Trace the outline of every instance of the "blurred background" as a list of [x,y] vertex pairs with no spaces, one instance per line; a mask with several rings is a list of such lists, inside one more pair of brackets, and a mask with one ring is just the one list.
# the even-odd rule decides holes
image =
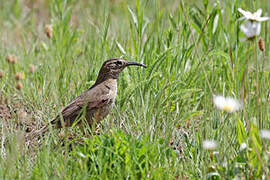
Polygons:
[[[144,0],[140,1],[114,0],[0,0],[0,133],[1,143],[0,178],[8,179],[54,178],[58,179],[109,178],[132,178],[173,179],[234,178],[247,179],[269,177],[269,142],[261,139],[260,130],[270,128],[270,110],[269,103],[270,91],[269,46],[270,38],[268,21],[262,23],[261,33],[252,40],[247,40],[241,31],[239,18],[243,16],[237,9],[241,8],[247,11],[254,12],[261,8],[263,16],[270,16],[270,0],[225,0],[221,1],[209,0]],[[119,76],[119,90],[115,106],[110,116],[103,121],[99,130],[86,140],[80,140],[85,135],[76,127],[66,129],[68,133],[53,129],[47,136],[26,140],[26,136],[44,126],[57,115],[60,110],[79,94],[89,88],[95,81],[99,70],[105,59],[119,57],[144,63],[149,67],[145,69],[128,68]],[[212,102],[214,95],[230,96],[241,101],[241,111],[233,113],[220,112]],[[215,141],[215,150],[204,149],[203,142],[210,139]],[[266,47],[261,51],[257,45],[260,38]],[[78,137],[73,140],[68,139],[69,133]]]

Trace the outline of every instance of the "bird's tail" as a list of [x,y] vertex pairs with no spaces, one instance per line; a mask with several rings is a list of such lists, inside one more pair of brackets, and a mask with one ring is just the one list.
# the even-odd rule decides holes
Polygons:
[[45,133],[49,131],[49,126],[52,126],[56,128],[60,128],[62,127],[60,122],[60,118],[58,115],[57,117],[49,122],[49,124],[44,126],[40,129],[30,133],[26,136],[26,139],[31,139],[41,136],[39,137],[43,137]]
[[42,136],[40,137],[44,136],[45,133],[49,130],[49,126],[47,125],[45,125],[45,126],[38,130],[32,132],[26,135],[26,139],[33,139],[37,137]]

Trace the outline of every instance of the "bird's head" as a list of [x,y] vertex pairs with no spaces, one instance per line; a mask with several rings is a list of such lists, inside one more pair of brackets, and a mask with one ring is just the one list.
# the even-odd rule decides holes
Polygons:
[[145,68],[146,68],[146,64],[145,66],[144,64],[132,61],[128,61],[120,58],[115,58],[107,60],[106,60],[103,64],[100,70],[98,78],[98,81],[108,79],[106,78],[110,78],[117,79],[119,75],[125,67],[130,66],[141,66]]

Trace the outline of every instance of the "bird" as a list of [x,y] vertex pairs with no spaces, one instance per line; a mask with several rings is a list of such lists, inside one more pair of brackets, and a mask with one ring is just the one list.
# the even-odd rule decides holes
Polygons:
[[[93,86],[92,86],[74,99],[67,105],[63,108],[59,114],[49,123],[56,128],[69,127],[71,126],[84,115],[87,122],[90,127],[95,123],[98,123],[104,119],[110,112],[115,102],[117,94],[117,82],[119,75],[126,67],[131,66],[140,66],[146,68],[147,66],[141,63],[133,61],[128,61],[121,58],[112,58],[104,62],[100,70],[97,78]],[[49,128],[47,127],[42,128],[42,132]]]

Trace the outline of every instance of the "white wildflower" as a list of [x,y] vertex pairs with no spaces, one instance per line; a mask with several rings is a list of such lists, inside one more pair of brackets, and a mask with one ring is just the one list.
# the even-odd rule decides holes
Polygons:
[[260,22],[269,20],[269,17],[261,17],[262,11],[262,9],[258,9],[256,12],[252,13],[248,11],[244,11],[243,9],[239,8],[238,7],[238,11],[244,16],[240,18],[240,20],[244,19],[247,20]]
[[243,9],[239,8],[238,7],[238,11],[243,14],[243,17],[239,18],[239,20],[245,20],[243,24],[241,24],[240,28],[243,33],[244,33],[247,38],[247,39],[251,39],[259,35],[261,30],[261,22],[264,21],[269,20],[269,17],[261,17],[262,11],[262,9],[258,9],[256,12],[252,13],[248,11],[244,11]]
[[260,134],[261,138],[270,139],[270,130],[263,129],[265,130],[260,130]]
[[242,143],[240,146],[240,151],[242,151],[247,148],[247,144],[246,143]]
[[237,100],[230,97],[216,96],[214,96],[213,101],[216,107],[219,109],[230,113],[238,111],[241,107],[241,103]]
[[203,141],[203,148],[207,150],[213,150],[217,147],[217,143],[213,140],[207,140]]
[[260,22],[252,21],[254,22],[250,21],[246,21],[242,24],[241,24],[240,28],[241,30],[245,35],[248,39],[251,39],[259,35],[261,30],[261,24]]

